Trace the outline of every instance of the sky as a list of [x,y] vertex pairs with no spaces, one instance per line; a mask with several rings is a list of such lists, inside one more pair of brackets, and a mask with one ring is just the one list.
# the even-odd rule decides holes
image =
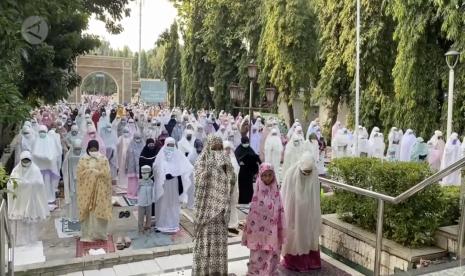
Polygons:
[[[149,50],[153,48],[155,42],[161,33],[171,25],[177,16],[177,12],[173,5],[167,0],[142,0],[142,40],[141,45],[143,50]],[[139,47],[139,0],[130,3],[131,15],[121,21],[124,31],[118,35],[111,35],[106,31],[104,23],[99,21],[94,18],[89,22],[87,33],[98,35],[102,39],[109,41],[112,48],[121,49],[127,45],[133,52],[138,51]]]

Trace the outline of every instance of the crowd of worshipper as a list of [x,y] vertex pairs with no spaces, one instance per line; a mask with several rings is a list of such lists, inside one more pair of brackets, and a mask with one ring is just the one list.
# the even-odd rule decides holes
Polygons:
[[[323,153],[325,145],[318,125],[311,128],[313,132],[306,140],[301,126],[295,125],[285,134],[277,118],[263,118],[259,115],[251,117],[206,110],[194,112],[177,108],[170,110],[160,106],[130,105],[118,105],[109,98],[89,96],[81,104],[73,105],[64,102],[36,109],[22,126],[9,188],[15,191],[8,196],[8,216],[15,224],[17,245],[30,243],[38,239],[37,223],[46,220],[59,204],[60,183],[63,183],[63,202],[67,221],[80,223],[80,241],[87,242],[108,239],[109,223],[112,219],[113,195],[123,193],[128,199],[137,200],[138,216],[138,229],[141,235],[153,232],[172,234],[180,231],[180,208],[194,209],[195,244],[193,269],[196,275],[223,275],[227,269],[227,239],[230,234],[240,234],[239,229],[243,229],[243,242],[251,251],[249,271],[263,275],[273,275],[281,262],[290,269],[303,271],[318,268],[321,264],[318,243],[319,230],[314,222],[320,220],[318,175],[324,170]],[[237,204],[243,204],[251,208],[245,225],[239,225]],[[296,225],[294,231],[285,231],[286,225]]]
[[[427,162],[433,171],[438,171],[447,167],[465,156],[465,140],[461,143],[458,133],[452,133],[446,142],[441,131],[437,130],[433,133],[432,137],[427,141],[421,137],[416,137],[414,129],[407,129],[404,134],[401,128],[392,127],[389,131],[387,149],[383,134],[378,127],[374,127],[369,135],[365,127],[359,126],[357,136],[346,128],[338,121],[332,126],[331,149],[332,158],[338,158],[351,156],[379,158],[390,161],[415,162]],[[457,171],[442,179],[441,185],[460,185],[461,181],[461,172]],[[357,148],[354,144],[358,142]],[[355,142],[355,137],[359,138]]]
[[[250,249],[249,273],[255,275],[273,275],[280,264],[293,271],[307,271],[321,266],[318,242],[321,215],[319,175],[325,174],[326,145],[318,118],[311,122],[306,133],[298,120],[285,133],[278,118],[270,117],[232,115],[222,111],[207,110],[193,111],[142,105],[118,105],[107,97],[88,96],[82,104],[72,105],[63,102],[53,106],[46,106],[32,112],[30,120],[24,122],[16,151],[16,165],[11,174],[16,183],[15,196],[8,195],[9,218],[16,223],[17,233],[28,243],[38,237],[24,233],[39,233],[33,229],[56,208],[60,180],[63,180],[64,202],[68,220],[81,223],[80,241],[107,240],[108,226],[112,218],[112,194],[122,193],[129,199],[137,201],[138,215],[138,230],[143,235],[154,231],[169,234],[180,232],[181,207],[194,210],[194,259],[193,270],[196,275],[224,275],[227,270],[227,239],[229,234],[239,234],[238,203],[250,207],[243,230],[242,243]],[[398,128],[392,128],[388,136],[389,143],[386,155],[383,135],[378,128],[374,127],[369,137],[365,127],[358,130],[358,147],[354,146],[354,135],[338,122],[333,126],[331,140],[332,158],[351,156],[364,156],[403,161],[426,161],[435,169],[448,166],[462,156],[461,144],[455,132],[445,144],[439,131],[433,137],[427,144],[410,129],[404,134]],[[449,184],[459,184],[457,173],[442,181]]]

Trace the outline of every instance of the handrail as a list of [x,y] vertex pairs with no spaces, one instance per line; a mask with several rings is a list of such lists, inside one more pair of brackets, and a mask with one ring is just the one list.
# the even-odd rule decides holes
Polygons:
[[[465,157],[460,159],[449,166],[437,172],[395,197],[390,196],[385,194],[343,183],[323,177],[318,178],[322,182],[353,193],[370,197],[378,200],[378,213],[377,220],[376,243],[374,273],[375,276],[379,276],[381,265],[380,266],[381,258],[382,236],[383,231],[382,227],[383,223],[384,209],[384,202],[388,202],[394,204],[398,204],[403,202],[433,184],[438,182],[439,180],[464,167],[465,167]],[[465,230],[465,208],[462,206],[458,235],[457,251],[460,258],[463,258],[462,250],[465,244],[465,237],[463,237]]]
[[0,199],[0,256],[0,275],[3,276],[5,275],[5,247],[4,242],[6,238],[8,248],[8,253],[7,276],[14,276],[14,248],[8,219],[6,210],[6,200]]

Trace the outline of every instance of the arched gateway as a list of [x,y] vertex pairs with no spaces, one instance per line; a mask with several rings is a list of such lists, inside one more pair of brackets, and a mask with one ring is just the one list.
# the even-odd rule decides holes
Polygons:
[[[89,76],[95,73],[103,73],[108,75],[116,82],[118,98],[117,98],[119,103],[130,103],[132,94],[132,58],[113,57],[105,56],[86,55],[84,56],[79,56],[76,60],[76,71],[83,81]],[[69,98],[69,102],[79,103],[81,100],[82,91],[81,90],[82,85],[80,85],[74,89]]]

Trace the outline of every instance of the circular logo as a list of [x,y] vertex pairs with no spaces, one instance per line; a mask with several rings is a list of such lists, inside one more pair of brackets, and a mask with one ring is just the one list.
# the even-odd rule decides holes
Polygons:
[[47,23],[45,19],[41,17],[37,16],[29,16],[23,23],[21,32],[23,37],[28,43],[33,44],[39,44],[43,42],[46,38],[48,34],[49,28]]

